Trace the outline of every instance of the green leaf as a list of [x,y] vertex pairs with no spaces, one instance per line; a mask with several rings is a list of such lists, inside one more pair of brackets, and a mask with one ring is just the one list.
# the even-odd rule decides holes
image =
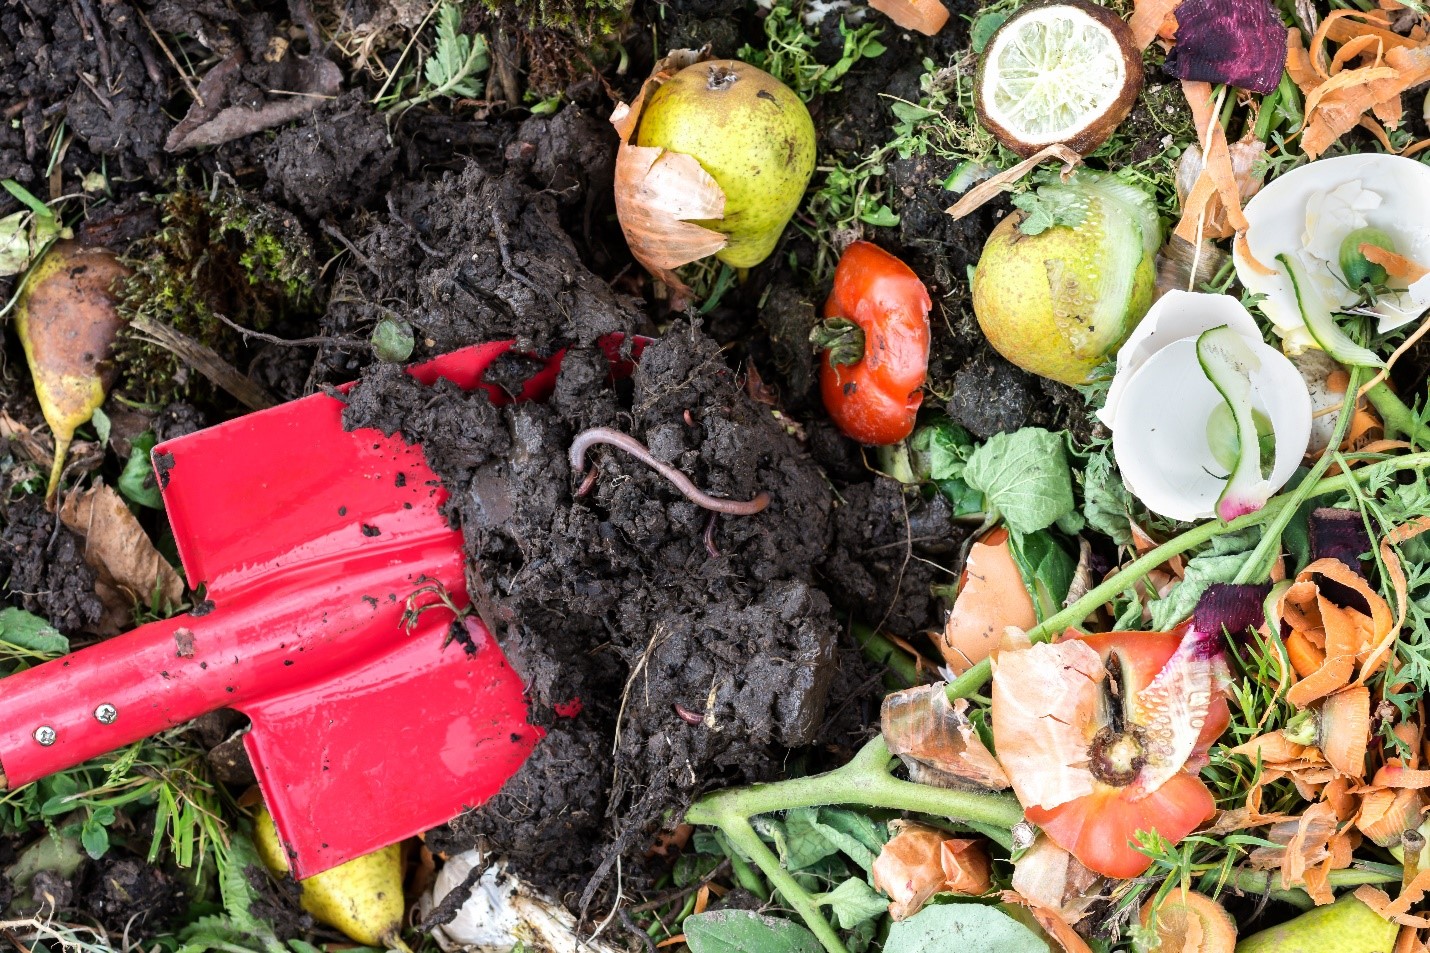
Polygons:
[[992,37],[1008,18],[1010,14],[1006,12],[988,12],[981,15],[973,22],[970,33],[971,46],[974,53],[982,54]]
[[28,225],[32,213],[20,211],[0,219],[0,276],[8,276],[20,274],[28,267],[32,256],[32,249]]
[[460,4],[447,2],[438,11],[436,28],[437,40],[435,48],[424,67],[424,78],[440,94],[475,98],[481,95],[482,85],[475,75],[487,69],[488,63],[486,39],[482,36],[470,37],[459,31],[463,13]]
[[814,935],[804,927],[789,921],[772,918],[741,910],[723,910],[686,917],[683,928],[691,953],[822,953],[822,947]]
[[830,906],[842,929],[850,929],[885,912],[888,908],[889,900],[870,887],[862,878],[852,878],[843,882],[833,890],[817,897],[818,904]]
[[1089,526],[1108,537],[1119,546],[1130,545],[1132,541],[1130,513],[1133,501],[1106,452],[1090,454],[1082,472],[1083,514]]
[[1076,570],[1076,561],[1046,530],[1026,535],[1015,532],[1010,534],[1010,551],[1026,587],[1032,596],[1039,622],[1061,610]]
[[412,326],[406,321],[398,318],[384,317],[374,328],[371,338],[375,353],[379,360],[390,363],[400,363],[406,361],[411,355],[415,347],[415,336]]
[[99,860],[108,851],[110,844],[107,828],[92,818],[83,827],[81,833],[81,842],[84,849],[91,859]]
[[100,408],[95,408],[91,420],[102,449],[108,445],[112,429],[112,423],[106,413]]
[[970,903],[927,906],[909,919],[892,924],[882,953],[1050,953],[1050,946],[1031,929],[994,907]]
[[1187,563],[1183,580],[1174,586],[1164,598],[1151,601],[1148,606],[1154,631],[1166,631],[1190,616],[1204,592],[1212,584],[1232,582],[1253,551],[1258,540],[1257,529],[1213,538],[1211,546]]
[[1026,192],[1012,198],[1012,204],[1026,215],[1018,225],[1019,232],[1034,237],[1051,228],[1060,226],[1075,227],[1081,224],[1087,214],[1087,204],[1068,192],[1040,189],[1035,192]]
[[870,871],[874,861],[889,837],[886,824],[875,821],[863,814],[838,808],[820,807],[818,830],[842,852],[866,871]]
[[140,505],[155,509],[163,509],[162,496],[156,483],[150,453],[156,444],[156,438],[152,431],[147,431],[132,440],[130,455],[117,482],[117,488],[124,497]]
[[982,492],[991,507],[1001,515],[1011,530],[1025,534],[1045,529],[1075,509],[1072,480],[1062,436],[1039,428],[1026,428],[1012,433],[995,435],[971,454],[962,476],[969,486]]
[[867,224],[879,227],[893,227],[899,225],[900,217],[886,205],[879,203],[872,210],[860,212],[859,219]]
[[58,656],[70,652],[70,641],[44,619],[18,608],[8,607],[0,611],[0,640],[16,647],[47,656]]
[[947,418],[938,418],[917,429],[910,441],[910,448],[914,455],[914,473],[919,479],[944,480],[958,479],[962,477],[968,460],[975,448],[975,442],[972,436],[966,429]]

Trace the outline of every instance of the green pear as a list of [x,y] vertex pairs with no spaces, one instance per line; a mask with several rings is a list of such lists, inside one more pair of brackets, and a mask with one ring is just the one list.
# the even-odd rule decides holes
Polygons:
[[812,119],[802,101],[778,79],[757,68],[736,60],[711,60],[686,67],[660,86],[646,101],[633,142],[639,146],[660,148],[692,156],[725,192],[724,218],[696,223],[729,236],[728,243],[715,256],[735,268],[750,268],[764,260],[773,250],[777,240],[799,204],[813,172],[816,152],[816,135]]
[[1152,197],[1115,177],[1079,169],[1067,182],[1047,182],[1021,200],[1018,211],[1006,216],[988,237],[972,281],[972,302],[977,321],[989,342],[1006,360],[1031,373],[1070,385],[1086,384],[1093,370],[1114,354],[1152,304],[1155,284],[1155,255],[1160,243],[1160,227]]
[[1400,927],[1383,919],[1350,892],[1341,896],[1335,903],[1315,908],[1283,924],[1264,930],[1242,940],[1236,946],[1236,953],[1357,953],[1392,953]]

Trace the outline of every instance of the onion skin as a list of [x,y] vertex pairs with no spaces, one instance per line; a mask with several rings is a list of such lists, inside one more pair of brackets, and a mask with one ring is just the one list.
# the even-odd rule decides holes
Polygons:
[[55,438],[55,457],[47,490],[47,502],[55,498],[67,451],[77,428],[90,420],[104,400],[116,374],[110,358],[115,339],[124,322],[119,313],[113,285],[131,272],[108,250],[64,240],[54,245],[29,273],[16,305],[15,324],[33,379],[37,400]]
[[1101,117],[1068,139],[1031,142],[1019,139],[1014,133],[990,118],[985,108],[983,91],[984,73],[988,58],[986,52],[980,60],[975,80],[975,104],[978,121],[1005,146],[1024,158],[1028,158],[1055,142],[1060,142],[1082,155],[1087,155],[1105,142],[1132,110],[1143,87],[1144,77],[1141,52],[1127,23],[1107,8],[1080,0],[1048,0],[1048,2],[1029,4],[1003,24],[989,41],[986,50],[993,48],[999,34],[1013,26],[1022,15],[1030,11],[1051,6],[1071,7],[1084,13],[1108,29],[1116,39],[1123,58],[1126,79],[1118,97]]

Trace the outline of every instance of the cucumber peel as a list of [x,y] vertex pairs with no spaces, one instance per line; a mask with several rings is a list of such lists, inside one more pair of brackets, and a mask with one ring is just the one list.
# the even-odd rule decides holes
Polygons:
[[1385,364],[1375,353],[1354,341],[1336,324],[1332,307],[1312,284],[1299,263],[1292,257],[1284,253],[1275,256],[1290,278],[1303,322],[1318,346],[1342,365],[1380,368]]
[[1260,368],[1260,360],[1242,336],[1226,324],[1203,332],[1197,339],[1197,356],[1203,371],[1222,397],[1231,412],[1237,435],[1236,461],[1216,504],[1217,515],[1226,522],[1260,509],[1273,493],[1273,486],[1262,475],[1261,450],[1252,397],[1251,374]]

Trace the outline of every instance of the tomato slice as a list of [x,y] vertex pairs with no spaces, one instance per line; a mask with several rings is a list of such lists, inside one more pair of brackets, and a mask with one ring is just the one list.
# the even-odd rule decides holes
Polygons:
[[1188,773],[1179,773],[1143,798],[1134,801],[1131,788],[1099,784],[1093,793],[1051,809],[1029,808],[1024,812],[1029,821],[1041,827],[1056,844],[1071,853],[1090,869],[1106,876],[1126,879],[1140,875],[1150,866],[1150,858],[1136,850],[1133,838],[1137,831],[1155,831],[1169,842],[1176,843],[1214,815],[1215,805],[1210,792],[1200,780]]

